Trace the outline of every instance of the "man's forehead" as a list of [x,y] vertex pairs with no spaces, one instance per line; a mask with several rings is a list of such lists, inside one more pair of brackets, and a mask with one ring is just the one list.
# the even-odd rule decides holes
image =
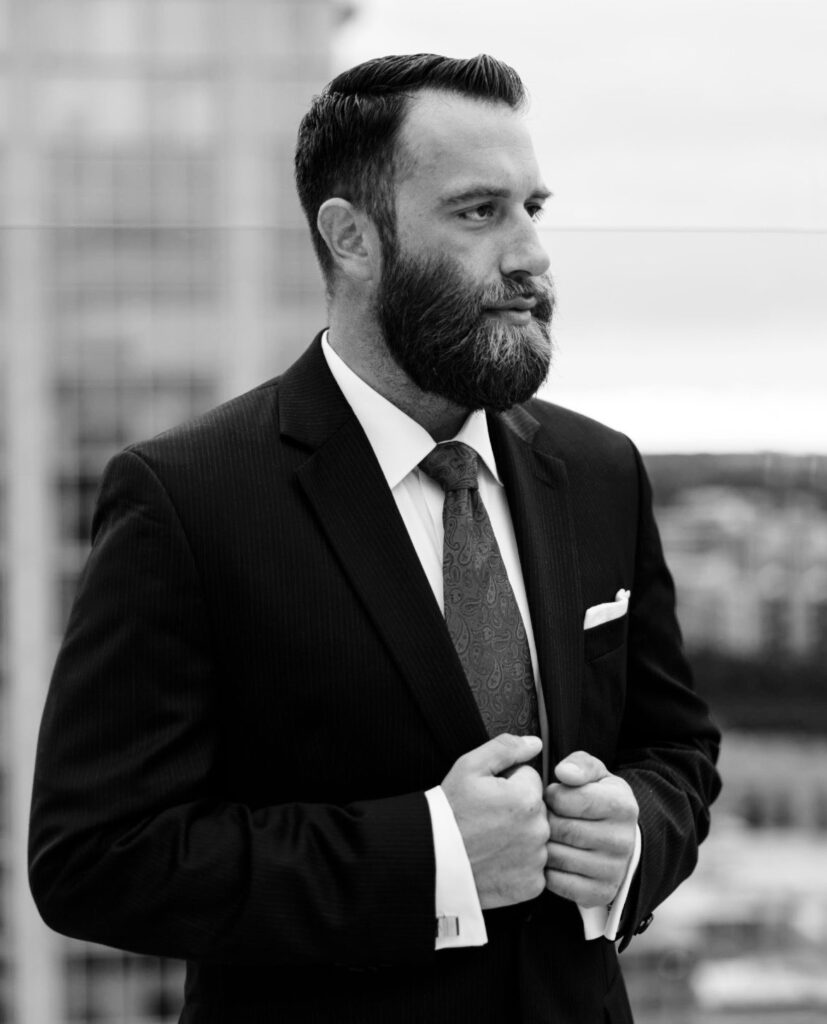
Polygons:
[[400,179],[421,173],[438,173],[440,178],[453,175],[474,178],[505,164],[530,175],[538,174],[531,137],[521,113],[501,101],[491,101],[445,91],[423,90],[411,97],[400,134],[401,154]]
[[519,134],[531,141],[521,113],[502,101],[479,98],[444,90],[425,89],[414,94],[409,100],[401,131],[402,137],[413,151],[428,146],[455,146],[458,137],[480,134]]

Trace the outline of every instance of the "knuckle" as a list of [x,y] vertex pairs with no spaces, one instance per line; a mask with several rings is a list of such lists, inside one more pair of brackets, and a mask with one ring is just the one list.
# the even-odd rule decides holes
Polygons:
[[603,848],[610,857],[618,858],[625,854],[628,848],[626,842],[622,836],[615,833],[606,836],[603,843]]
[[543,789],[542,781],[535,769],[528,765],[520,765],[515,771],[512,778],[516,780],[521,790],[530,793],[534,796],[542,797]]
[[558,818],[555,821],[555,838],[559,841],[568,845],[572,845],[572,841],[575,836],[575,824],[572,819]]
[[637,820],[637,809],[636,804],[630,802],[627,795],[622,792],[617,792],[612,795],[610,803],[610,813],[613,818],[620,822],[629,822]]
[[584,906],[586,905],[580,896],[574,892],[574,888],[571,882],[571,877],[559,870],[553,869],[546,873],[547,887],[556,894],[566,899],[574,900]]
[[509,777],[509,781],[516,792],[524,792],[528,787],[528,772],[531,770],[525,765],[518,765],[513,768]]
[[563,866],[560,854],[560,848],[552,844],[547,848],[546,855],[546,864],[547,868],[561,870]]
[[529,889],[529,898],[535,898],[542,894],[545,888],[545,875],[542,870],[538,870],[532,877]]
[[558,814],[562,814],[565,810],[568,802],[566,798],[565,790],[559,784],[555,784],[547,790],[546,800],[547,804],[551,810]]
[[545,888],[545,873],[541,864],[523,873],[513,887],[515,899],[520,902],[535,898],[542,893]]
[[543,805],[537,794],[533,789],[522,787],[518,795],[517,804],[518,811],[523,815],[530,818],[537,816],[543,809]]
[[613,901],[617,891],[617,887],[611,884],[606,884],[599,887],[599,903],[602,905],[607,905]]
[[617,820],[621,814],[621,802],[619,801],[616,793],[607,790],[601,793],[598,800],[595,801],[596,805],[595,809],[600,811],[603,816],[612,820]]
[[549,839],[545,830],[540,827],[534,827],[527,838],[526,848],[532,856],[541,856],[545,858],[545,853]]
[[619,857],[627,857],[631,854],[634,847],[634,831],[625,829],[616,831],[609,836],[607,847],[609,851]]
[[534,797],[541,802],[543,801],[543,784],[541,778],[534,768],[527,766],[526,781],[527,786],[529,786]]

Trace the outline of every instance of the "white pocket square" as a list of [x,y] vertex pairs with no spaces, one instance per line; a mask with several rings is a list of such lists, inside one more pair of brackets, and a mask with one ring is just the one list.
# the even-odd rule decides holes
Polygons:
[[590,629],[623,616],[627,613],[630,591],[622,589],[617,592],[614,601],[597,605],[586,609],[583,626],[584,630]]

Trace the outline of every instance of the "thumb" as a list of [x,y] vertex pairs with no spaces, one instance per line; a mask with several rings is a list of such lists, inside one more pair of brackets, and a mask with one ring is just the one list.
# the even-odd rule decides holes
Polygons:
[[497,775],[511,767],[528,762],[538,755],[542,749],[542,740],[535,736],[519,736],[503,733],[467,753],[464,758],[467,767],[472,774],[485,775]]
[[607,768],[599,759],[583,751],[575,751],[569,755],[555,767],[554,773],[559,782],[571,787],[579,787],[589,783],[596,782],[609,775]]

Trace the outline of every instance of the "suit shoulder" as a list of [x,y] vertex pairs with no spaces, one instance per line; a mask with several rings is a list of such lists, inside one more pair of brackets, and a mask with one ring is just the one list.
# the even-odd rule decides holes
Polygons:
[[238,459],[243,451],[251,451],[264,443],[271,443],[278,435],[278,396],[280,377],[276,377],[193,418],[166,430],[149,439],[131,444],[125,450],[136,455],[155,468],[167,467],[176,468],[206,462],[217,469],[226,462]]
[[638,522],[641,501],[650,504],[645,467],[641,456],[634,444],[626,435],[588,416],[549,402],[534,400],[524,408],[535,425],[534,448],[559,460],[564,465],[576,521],[580,524],[597,524],[606,537],[614,536],[621,523],[629,527]]
[[595,457],[602,454],[607,458],[636,461],[637,450],[630,438],[623,433],[583,414],[556,404],[539,399],[533,399],[523,407],[540,423],[552,445],[562,457],[575,456],[586,456]]

